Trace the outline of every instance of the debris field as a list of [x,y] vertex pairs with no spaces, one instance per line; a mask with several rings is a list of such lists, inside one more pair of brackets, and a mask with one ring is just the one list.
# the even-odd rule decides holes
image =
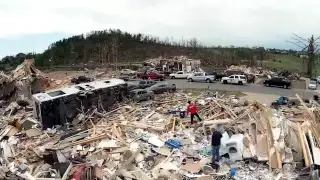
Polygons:
[[[109,180],[117,179],[160,180],[178,180],[189,179],[206,180],[213,179],[217,180],[230,178],[242,180],[269,179],[296,179],[306,174],[310,176],[316,176],[314,166],[320,164],[320,140],[319,132],[320,106],[315,100],[307,103],[297,95],[297,103],[291,107],[281,107],[277,110],[256,101],[249,101],[244,97],[228,96],[212,92],[203,92],[198,95],[181,90],[175,93],[168,93],[157,95],[155,99],[139,103],[128,100],[116,104],[108,111],[99,111],[97,107],[93,106],[88,111],[79,113],[70,124],[43,129],[41,122],[34,117],[34,107],[29,95],[23,93],[13,97],[13,93],[2,93],[6,99],[1,101],[1,135],[0,179],[27,179],[36,180],[40,179]],[[28,71],[32,64],[24,64],[19,71],[15,71],[11,77],[2,76],[6,81],[23,83],[21,87],[31,87],[26,84],[33,84],[34,79],[43,79],[45,83],[40,83],[39,87],[48,87],[59,84],[45,77],[45,75],[35,69]],[[212,128],[219,130],[222,134],[220,150],[221,159],[218,171],[211,166],[211,136]],[[186,113],[187,101],[196,102],[202,120],[190,125],[190,117]],[[16,92],[27,92],[15,87]]]

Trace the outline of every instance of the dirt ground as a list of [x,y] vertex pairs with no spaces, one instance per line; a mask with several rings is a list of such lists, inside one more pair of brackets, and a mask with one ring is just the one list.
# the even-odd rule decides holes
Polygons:
[[[292,81],[292,88],[297,89],[306,89],[306,84],[305,80],[300,80],[298,81]],[[261,79],[258,84],[264,85],[263,84],[263,83],[265,79]]]

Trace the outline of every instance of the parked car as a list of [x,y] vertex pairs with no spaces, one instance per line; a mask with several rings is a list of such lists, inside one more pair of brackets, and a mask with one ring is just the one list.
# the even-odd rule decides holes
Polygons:
[[223,77],[221,80],[222,83],[225,84],[237,84],[242,85],[247,83],[247,80],[245,75],[241,75],[235,74],[227,77]]
[[163,74],[167,77],[169,77],[171,73],[170,71],[161,71],[163,70],[157,72],[160,74]]
[[137,74],[137,77],[143,79],[154,79],[163,80],[165,79],[165,75],[154,72],[150,72],[146,73],[141,73]]
[[71,83],[76,84],[84,83],[89,82],[91,82],[95,79],[84,76],[77,76],[79,77],[75,77],[71,79]]
[[146,88],[146,90],[152,91],[156,94],[160,94],[166,92],[175,92],[176,90],[176,85],[174,84],[163,83],[160,83],[156,84],[150,87]]
[[317,79],[311,78],[309,84],[308,83],[308,88],[312,90],[316,90],[317,88]]
[[129,92],[136,89],[140,89],[138,84],[136,83],[128,82],[127,84],[127,88],[128,92]]
[[317,81],[320,85],[320,76],[317,77]]
[[123,75],[119,76],[119,79],[121,79],[125,81],[127,81],[131,78],[127,75]]
[[199,81],[203,81],[209,83],[213,82],[215,79],[215,75],[209,75],[208,73],[202,72],[197,72],[187,77],[187,78],[189,82]]
[[129,95],[132,100],[137,102],[142,101],[154,99],[154,92],[152,91],[147,90],[143,89],[136,89],[131,91],[130,91]]
[[134,71],[130,69],[123,69],[122,71],[121,69],[120,75],[131,75],[129,76],[136,74],[136,71]]
[[213,72],[207,73],[210,75],[214,75],[215,76],[215,80],[221,81],[220,80],[227,75],[224,74],[222,73]]
[[189,76],[193,74],[192,73],[188,73],[183,71],[179,71],[175,73],[173,73],[169,75],[171,79],[176,79],[174,78],[179,79],[185,79]]
[[263,83],[265,86],[276,86],[280,87],[289,88],[291,85],[291,81],[287,79],[284,77],[273,77],[273,78],[265,80]]
[[157,82],[158,81],[148,80],[141,80],[143,81],[139,81],[138,85],[139,89],[144,89],[152,86],[156,84]]

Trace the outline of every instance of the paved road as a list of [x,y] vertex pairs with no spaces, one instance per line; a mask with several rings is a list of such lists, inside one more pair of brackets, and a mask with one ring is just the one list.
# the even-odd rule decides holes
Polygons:
[[299,94],[302,98],[311,98],[318,92],[310,90],[294,89],[286,89],[274,87],[265,87],[261,85],[257,84],[249,84],[241,86],[239,85],[223,84],[219,82],[210,83],[194,82],[187,82],[186,80],[168,79],[167,82],[170,83],[176,84],[177,88],[182,89],[187,88],[185,89],[192,88],[208,88],[208,87],[212,90],[218,90],[235,91],[248,92],[266,94],[273,94],[281,96],[295,97],[295,94]]

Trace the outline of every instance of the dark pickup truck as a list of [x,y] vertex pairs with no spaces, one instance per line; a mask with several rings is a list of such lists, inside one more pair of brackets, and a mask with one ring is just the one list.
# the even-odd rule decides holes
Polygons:
[[265,86],[276,86],[280,87],[289,88],[291,85],[291,81],[290,81],[287,79],[283,77],[273,77],[273,78],[265,80],[263,83]]

